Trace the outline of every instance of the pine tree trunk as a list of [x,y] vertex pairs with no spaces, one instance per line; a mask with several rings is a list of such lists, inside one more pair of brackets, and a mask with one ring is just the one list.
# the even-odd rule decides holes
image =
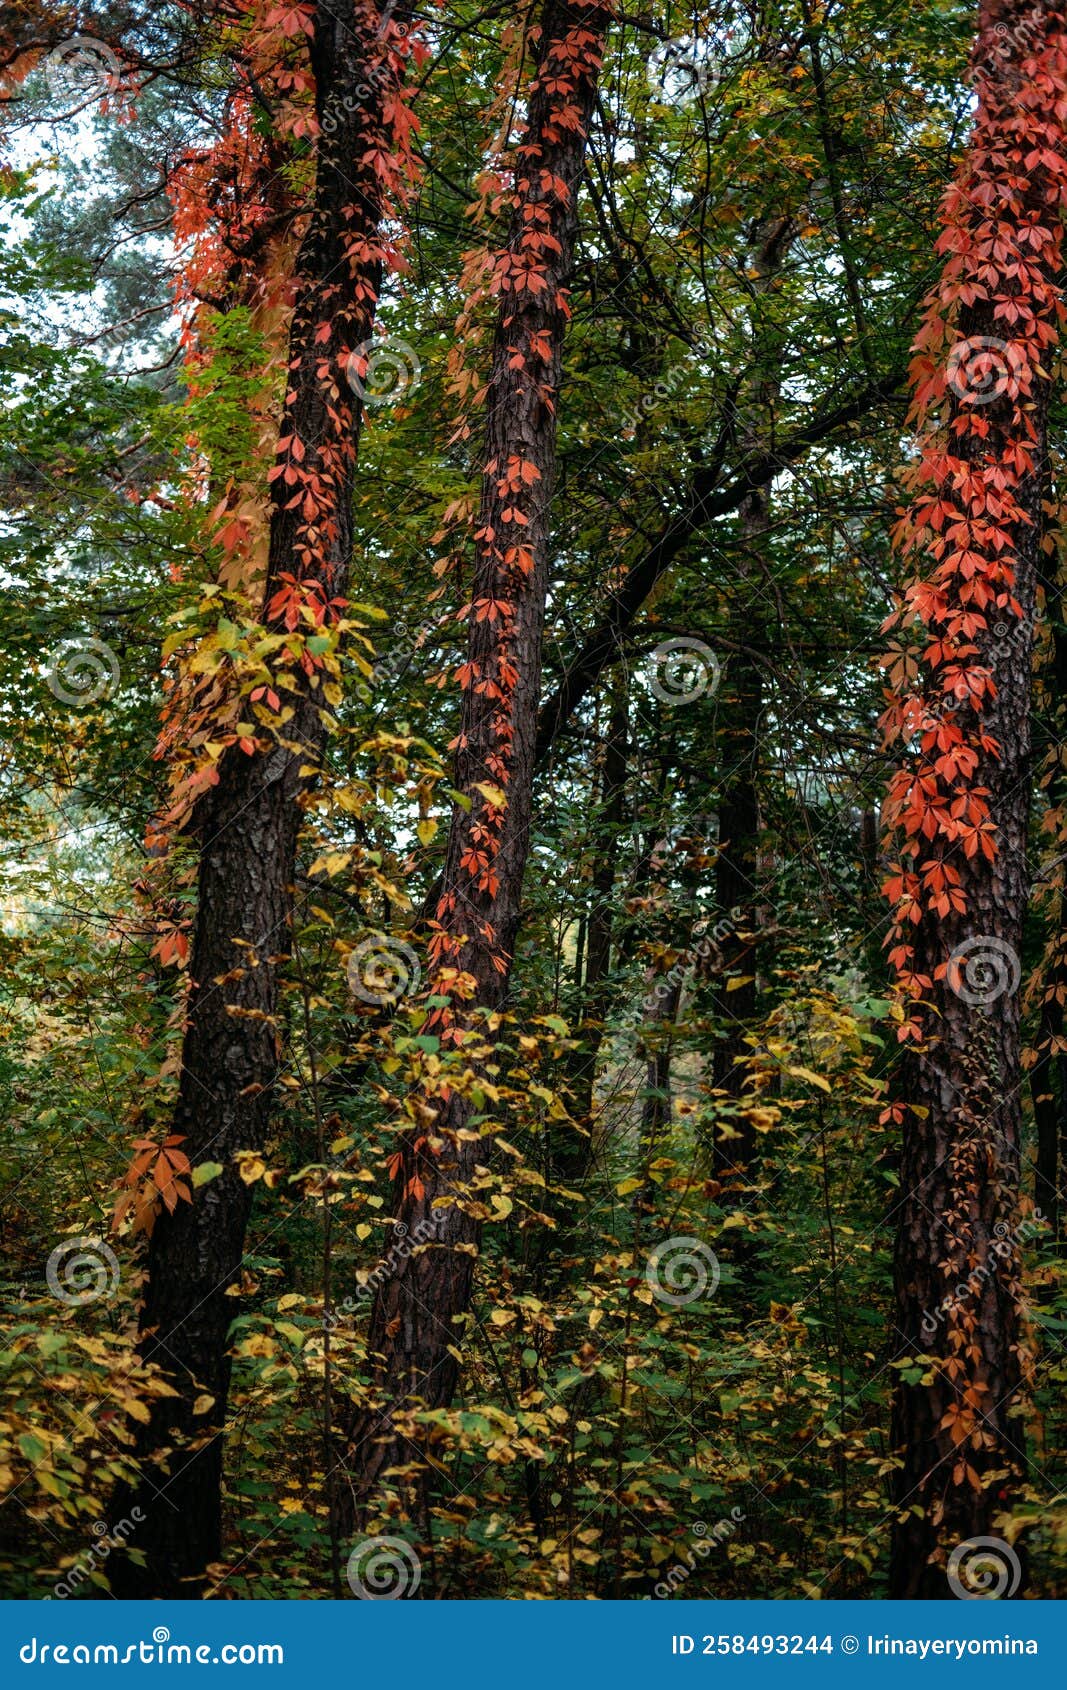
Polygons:
[[[528,853],[549,555],[549,521],[567,298],[578,225],[577,199],[609,10],[577,0],[546,0],[534,49],[537,65],[518,162],[509,240],[495,267],[501,290],[486,408],[485,461],[455,783],[470,804],[453,812],[431,952],[437,981],[443,969],[459,968],[473,981],[470,1002],[432,1013],[426,1025],[457,1044],[469,1041],[471,1014],[499,1008],[505,998],[519,922],[523,876]],[[433,1409],[449,1405],[457,1383],[456,1322],[468,1308],[482,1224],[457,1203],[434,1211],[434,1199],[463,1194],[491,1148],[482,1138],[462,1137],[470,1111],[468,1098],[454,1089],[447,1100],[435,1099],[433,1125],[400,1140],[394,1216],[414,1236],[422,1226],[434,1228],[434,1243],[393,1268],[374,1298],[369,1337],[378,1392],[388,1406],[382,1415],[357,1414],[344,1430],[343,1476],[332,1496],[336,1529],[350,1531],[389,1467],[411,1463],[419,1452],[395,1427],[391,1412],[418,1402]],[[425,1484],[416,1483],[416,1513],[425,1522]],[[442,1146],[435,1153],[427,1141],[431,1132]]]
[[[221,1553],[222,1432],[231,1368],[226,1335],[239,1305],[226,1293],[239,1274],[252,1195],[233,1164],[235,1155],[264,1145],[280,1054],[278,967],[288,955],[301,801],[325,742],[329,720],[317,670],[309,677],[294,663],[295,680],[283,700],[294,708],[273,749],[248,755],[236,745],[227,751],[194,820],[201,845],[186,1032],[174,1126],[191,1163],[219,1161],[225,1170],[157,1220],[150,1239],[141,1326],[141,1353],[165,1372],[178,1395],[159,1404],[141,1438],[138,1453],[148,1465],[174,1450],[162,1469],[150,1464],[142,1484],[115,1501],[116,1518],[138,1504],[145,1519],[132,1541],[147,1557],[144,1569],[125,1558],[110,1569],[116,1595],[196,1595],[206,1567]],[[268,626],[284,629],[283,611],[269,609],[286,576],[303,588],[307,602],[325,605],[346,592],[351,554],[351,508],[361,413],[350,355],[371,339],[382,264],[378,232],[387,190],[371,149],[394,145],[382,104],[398,88],[406,58],[392,50],[411,11],[395,8],[383,31],[376,6],[316,7],[310,48],[321,133],[313,211],[297,260],[286,401],[274,474],[266,603]]]
[[[1024,1369],[1016,1234],[1020,1176],[1020,956],[1028,887],[1026,856],[1030,788],[1030,655],[1040,554],[1049,362],[1056,334],[1067,61],[1062,16],[1048,7],[995,3],[981,7],[975,60],[978,94],[975,128],[961,176],[946,198],[946,265],[940,299],[961,304],[948,342],[929,340],[931,380],[944,386],[949,431],[923,457],[934,473],[920,479],[914,530],[938,567],[911,599],[928,631],[926,697],[909,701],[918,761],[896,786],[890,805],[906,837],[904,883],[915,917],[901,921],[901,956],[923,1003],[899,1078],[903,1144],[895,1269],[895,1348],[899,1371],[892,1440],[901,1457],[891,1563],[891,1593],[898,1598],[950,1599],[965,1577],[969,1539],[992,1536],[1023,1468],[1023,1428],[1018,1414]],[[1000,1593],[1016,1594],[1024,1575],[1018,1551],[1003,1545],[996,1552]]]

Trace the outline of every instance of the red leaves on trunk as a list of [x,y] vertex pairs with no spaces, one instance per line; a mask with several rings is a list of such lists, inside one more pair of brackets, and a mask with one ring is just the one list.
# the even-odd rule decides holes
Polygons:
[[[926,911],[942,914],[961,906],[962,892],[948,892],[948,855],[994,860],[997,830],[978,771],[1000,749],[982,719],[997,695],[993,638],[1020,637],[1021,607],[1016,595],[1016,545],[1033,520],[1020,501],[1021,488],[1035,475],[1039,446],[1032,415],[1036,386],[1045,379],[1063,315],[1058,284],[1063,244],[1061,217],[1067,188],[1067,35],[1063,18],[1053,15],[1018,71],[1021,86],[1005,94],[1000,63],[977,61],[979,107],[965,167],[945,195],[938,250],[946,260],[913,349],[911,422],[918,428],[920,457],[907,473],[913,497],[896,530],[897,545],[919,568],[886,628],[927,631],[917,658],[903,640],[882,659],[892,682],[882,723],[888,741],[904,744],[907,755],[891,780],[883,814],[899,857],[884,890],[895,908],[889,953],[907,997],[924,983],[910,976],[908,929]],[[979,311],[997,327],[995,336],[969,333],[969,319]],[[905,1022],[900,1037],[911,1037],[916,1029]]]

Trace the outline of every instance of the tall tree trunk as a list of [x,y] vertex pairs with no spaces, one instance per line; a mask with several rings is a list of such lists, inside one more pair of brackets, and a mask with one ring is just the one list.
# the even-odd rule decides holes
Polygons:
[[[946,198],[939,250],[949,255],[917,346],[917,420],[943,414],[948,431],[927,427],[913,503],[902,530],[910,549],[936,565],[908,591],[904,619],[926,630],[920,681],[886,719],[916,748],[892,783],[887,811],[903,839],[902,860],[889,887],[898,907],[893,961],[916,1008],[900,1030],[907,1045],[895,1113],[904,1130],[896,1255],[895,1350],[900,1369],[892,1433],[900,1458],[890,1586],[894,1597],[949,1598],[964,1584],[973,1538],[993,1536],[1024,1460],[1019,1409],[1024,1370],[1017,1247],[1020,1158],[1020,954],[1027,893],[1026,853],[1030,784],[1030,648],[1039,568],[1049,364],[1057,334],[1067,89],[1064,18],[1050,6],[991,1],[981,8],[975,57],[977,111],[966,162]],[[1000,1593],[1015,1594],[1023,1575],[1016,1550],[998,1549]]]
[[[111,1579],[117,1595],[193,1595],[206,1567],[220,1553],[222,1436],[230,1374],[227,1333],[237,1306],[226,1293],[239,1273],[252,1195],[233,1164],[236,1154],[264,1144],[279,1059],[279,965],[288,955],[300,805],[330,728],[321,667],[309,654],[303,636],[313,625],[303,614],[288,641],[295,658],[275,687],[293,714],[273,733],[274,749],[228,749],[195,818],[201,846],[189,1000],[174,1130],[191,1162],[219,1161],[224,1172],[158,1218],[150,1239],[141,1327],[141,1353],[165,1372],[178,1395],[159,1404],[140,1441],[139,1455],[148,1463],[172,1450],[167,1473],[153,1470],[114,1506],[125,1515],[137,1503],[145,1518],[132,1541],[146,1556],[144,1569],[124,1557]],[[266,621],[275,632],[286,632],[291,609],[303,604],[322,627],[330,627],[347,587],[351,553],[351,507],[361,412],[351,359],[371,338],[384,256],[379,231],[384,210],[398,199],[393,105],[408,63],[410,7],[379,15],[376,5],[344,0],[334,7],[315,6],[309,47],[321,130],[313,211],[296,263],[287,393],[272,486]]]
[[642,1028],[641,1051],[645,1068],[645,1083],[641,1113],[638,1164],[645,1169],[663,1145],[664,1135],[669,1132],[673,1123],[672,1064],[674,1029],[682,999],[685,969],[676,962],[663,979],[658,979],[655,971],[645,977],[649,988],[649,1006]]
[[608,1005],[608,985],[613,941],[615,885],[626,793],[628,722],[624,681],[618,677],[613,681],[607,734],[603,742],[602,789],[594,839],[594,862],[590,885],[586,935],[585,976],[581,983],[580,1044],[572,1063],[570,1113],[583,1131],[582,1137],[555,1124],[550,1131],[550,1181],[570,1187],[585,1176],[594,1147],[592,1138],[595,1079]]
[[[609,9],[580,0],[546,0],[535,42],[536,74],[530,87],[525,135],[518,151],[508,244],[494,262],[500,302],[487,398],[485,461],[466,662],[460,674],[464,695],[454,782],[467,803],[453,812],[431,952],[435,991],[450,998],[450,1008],[433,1010],[426,1023],[448,1043],[470,1047],[475,1064],[485,1015],[505,1000],[519,920],[523,876],[528,853],[549,547],[549,520],[567,297],[578,224],[577,200]],[[464,1134],[471,1107],[468,1097],[453,1089],[427,1100],[433,1122],[400,1138],[394,1216],[410,1236],[433,1221],[434,1243],[393,1268],[374,1298],[369,1337],[378,1391],[388,1405],[447,1407],[457,1386],[456,1321],[468,1308],[482,1225],[467,1209],[465,1195],[489,1142]],[[413,1451],[386,1416],[358,1414],[344,1430],[346,1476],[333,1491],[334,1518],[340,1530],[350,1529],[388,1468],[411,1461]],[[463,971],[469,999],[455,993],[453,970]],[[419,1484],[417,1508],[425,1514],[425,1486]],[[455,1200],[435,1211],[432,1204],[443,1196]]]
[[[723,711],[722,760],[726,769],[719,804],[719,847],[716,865],[716,902],[719,919],[732,921],[733,929],[722,941],[723,960],[715,969],[714,1007],[724,1029],[712,1054],[713,1086],[735,1100],[744,1090],[745,1069],[740,1061],[757,1014],[757,955],[759,855],[759,772],[763,682],[759,654],[765,622],[762,605],[772,570],[769,546],[772,523],[772,476],[743,496],[738,512],[741,542],[738,597],[732,618],[739,650],[727,673],[735,698]],[[774,439],[780,384],[781,328],[776,325],[773,307],[774,285],[797,228],[791,217],[775,218],[762,227],[751,266],[754,377],[744,398],[742,438],[746,451],[756,451],[760,442]],[[744,1177],[755,1153],[755,1130],[743,1119],[735,1129],[737,1136],[715,1143],[716,1172]]]
[[[759,825],[758,771],[763,690],[759,663],[742,650],[730,667],[735,699],[724,713],[721,754],[727,770],[718,807],[719,842],[715,873],[716,904],[719,920],[730,920],[733,929],[721,941],[722,959],[714,968],[713,1006],[723,1028],[712,1054],[712,1084],[730,1099],[740,1098],[744,1084],[745,1036],[754,1024],[757,1008],[756,949]],[[760,568],[770,527],[770,486],[748,494],[740,510],[741,531],[747,554],[743,573]],[[756,1147],[753,1129],[744,1120],[732,1130],[738,1135],[715,1141],[716,1173],[745,1175]],[[741,640],[752,640],[756,626],[747,603],[738,619]]]

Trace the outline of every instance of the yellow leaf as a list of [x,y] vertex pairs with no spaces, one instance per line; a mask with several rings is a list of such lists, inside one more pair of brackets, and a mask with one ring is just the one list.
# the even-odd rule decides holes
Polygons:
[[792,1076],[800,1078],[816,1086],[828,1094],[831,1092],[831,1087],[826,1079],[803,1066],[787,1065],[787,1072]]
[[351,853],[343,852],[332,852],[324,855],[316,860],[308,871],[311,877],[324,872],[331,877],[348,867],[351,859]]
[[239,1347],[239,1353],[248,1357],[273,1357],[276,1352],[276,1347],[272,1341],[263,1334],[254,1334],[242,1342]]
[[504,808],[507,804],[507,796],[500,787],[489,782],[479,782],[474,785],[492,808]]
[[203,1393],[196,1398],[193,1407],[194,1416],[200,1416],[206,1414],[214,1404],[215,1400],[214,1396],[208,1393]]

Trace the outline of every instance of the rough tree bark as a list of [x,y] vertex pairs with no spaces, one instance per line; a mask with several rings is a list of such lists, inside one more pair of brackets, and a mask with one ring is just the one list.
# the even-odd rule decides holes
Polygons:
[[[300,804],[329,731],[321,671],[293,663],[289,687],[277,686],[292,711],[271,750],[228,750],[194,820],[201,846],[186,1032],[174,1126],[191,1163],[218,1161],[225,1171],[159,1218],[150,1238],[141,1326],[141,1353],[164,1371],[179,1395],[158,1405],[137,1451],[147,1464],[173,1450],[166,1471],[147,1471],[142,1483],[114,1504],[123,1515],[139,1504],[145,1520],[130,1539],[146,1556],[144,1569],[125,1558],[113,1568],[112,1587],[122,1596],[191,1594],[220,1550],[222,1434],[230,1374],[227,1334],[236,1306],[227,1291],[239,1273],[252,1193],[238,1175],[233,1157],[263,1144],[279,1062],[279,966],[288,953]],[[383,263],[379,224],[396,187],[381,162],[397,152],[390,106],[403,84],[411,10],[342,0],[313,10],[309,43],[320,132],[313,211],[296,262],[287,392],[272,486],[266,621],[282,632],[288,607],[299,600],[328,626],[347,587],[351,555],[351,506],[361,414],[358,378],[367,366],[351,356],[370,341]]]
[[[937,566],[909,589],[904,620],[919,622],[928,637],[908,697],[888,715],[913,750],[891,787],[887,814],[905,843],[890,893],[897,905],[895,964],[916,1009],[901,1029],[906,1044],[895,1115],[904,1127],[896,1255],[895,1352],[900,1369],[892,1437],[900,1456],[890,1589],[895,1598],[949,1599],[966,1579],[974,1538],[991,1537],[1025,1461],[1019,1409],[1025,1366],[1019,1308],[1020,1042],[1019,982],[1030,792],[1030,652],[1039,568],[1049,363],[1058,328],[1067,76],[1063,14],[1049,5],[989,0],[980,9],[974,64],[977,88],[976,123],[960,175],[946,197],[939,250],[948,255],[917,349],[919,423],[941,416],[948,428],[927,428],[912,507],[902,529],[911,551]],[[975,1574],[1004,1596],[1018,1592],[1023,1573],[1018,1552],[1002,1543]]]
[[[452,1009],[432,1012],[427,1024],[461,1045],[505,999],[518,926],[523,875],[528,854],[549,552],[549,521],[567,298],[578,225],[577,202],[609,8],[586,0],[546,0],[532,46],[536,63],[522,144],[518,150],[508,243],[494,263],[500,300],[488,390],[484,469],[466,662],[460,674],[464,695],[454,782],[469,804],[453,813],[431,948],[436,991],[452,992]],[[456,1321],[468,1309],[481,1226],[463,1196],[489,1152],[489,1142],[464,1132],[471,1105],[455,1090],[431,1101],[432,1123],[399,1139],[394,1218],[412,1234],[433,1225],[434,1243],[391,1268],[375,1296],[368,1338],[379,1396],[391,1406],[447,1407],[457,1386]],[[387,1414],[357,1413],[343,1429],[342,1470],[332,1498],[336,1529],[348,1531],[389,1468],[410,1464],[414,1451]],[[465,1001],[448,983],[449,970],[461,970],[469,996]],[[416,1507],[424,1515],[426,1488],[419,1482]],[[436,1212],[431,1205],[442,1196],[457,1199]]]

